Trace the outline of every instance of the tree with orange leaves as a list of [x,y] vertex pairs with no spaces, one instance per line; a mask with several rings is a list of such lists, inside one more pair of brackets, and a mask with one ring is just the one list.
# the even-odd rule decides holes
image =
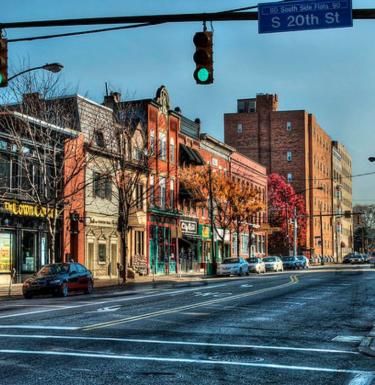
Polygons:
[[[180,172],[180,184],[186,189],[188,189],[195,200],[199,201],[211,211],[210,196],[212,199],[212,205],[213,223],[214,230],[220,239],[224,258],[229,256],[225,254],[225,235],[233,229],[236,231],[238,241],[240,232],[251,219],[253,215],[265,207],[262,203],[258,192],[246,185],[234,180],[228,173],[212,170],[210,165],[183,168]],[[240,244],[237,240],[237,255],[239,255],[239,250]]]

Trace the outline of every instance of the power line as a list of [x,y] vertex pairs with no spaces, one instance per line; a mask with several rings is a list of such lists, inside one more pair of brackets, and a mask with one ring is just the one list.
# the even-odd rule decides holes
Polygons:
[[131,25],[116,27],[97,29],[93,30],[79,31],[74,32],[57,34],[45,35],[36,36],[32,37],[28,37],[13,39],[8,39],[8,43],[20,42],[24,41],[43,40],[47,39],[64,37],[81,35],[112,31],[116,30],[133,29],[148,26],[156,25],[162,23],[141,23],[139,24]]

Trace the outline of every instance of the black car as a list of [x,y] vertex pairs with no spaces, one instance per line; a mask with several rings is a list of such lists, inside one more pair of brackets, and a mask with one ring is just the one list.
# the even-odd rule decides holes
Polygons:
[[93,289],[93,277],[91,272],[82,265],[78,263],[56,263],[43,266],[38,272],[31,277],[25,280],[23,284],[23,294],[26,299],[31,299],[34,295],[43,294],[51,294],[66,297],[70,291],[83,291],[89,295]]

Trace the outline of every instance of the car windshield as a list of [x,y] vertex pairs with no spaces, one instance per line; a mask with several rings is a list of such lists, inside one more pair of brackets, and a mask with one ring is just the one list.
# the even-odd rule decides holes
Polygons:
[[238,258],[230,258],[226,259],[221,263],[225,264],[229,264],[238,263],[240,262]]
[[69,265],[67,264],[54,264],[52,265],[47,265],[43,267],[38,271],[37,275],[40,276],[44,276],[53,275],[61,273],[65,273],[69,271]]
[[283,257],[283,261],[293,261],[294,259],[294,257]]
[[247,261],[250,263],[257,263],[258,261],[258,259],[256,258],[251,258]]
[[276,260],[276,258],[274,257],[267,257],[262,260],[265,262],[275,262]]

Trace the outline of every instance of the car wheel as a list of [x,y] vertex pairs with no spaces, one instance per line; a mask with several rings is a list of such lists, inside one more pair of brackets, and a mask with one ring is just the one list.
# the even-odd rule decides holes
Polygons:
[[68,286],[66,282],[64,282],[60,287],[59,293],[60,291],[60,296],[65,297],[67,297],[69,293],[69,291]]
[[33,295],[32,297],[32,294],[28,293],[24,293],[23,295],[25,299],[32,299]]
[[93,282],[90,280],[87,285],[87,287],[85,291],[85,294],[91,294],[93,290]]

